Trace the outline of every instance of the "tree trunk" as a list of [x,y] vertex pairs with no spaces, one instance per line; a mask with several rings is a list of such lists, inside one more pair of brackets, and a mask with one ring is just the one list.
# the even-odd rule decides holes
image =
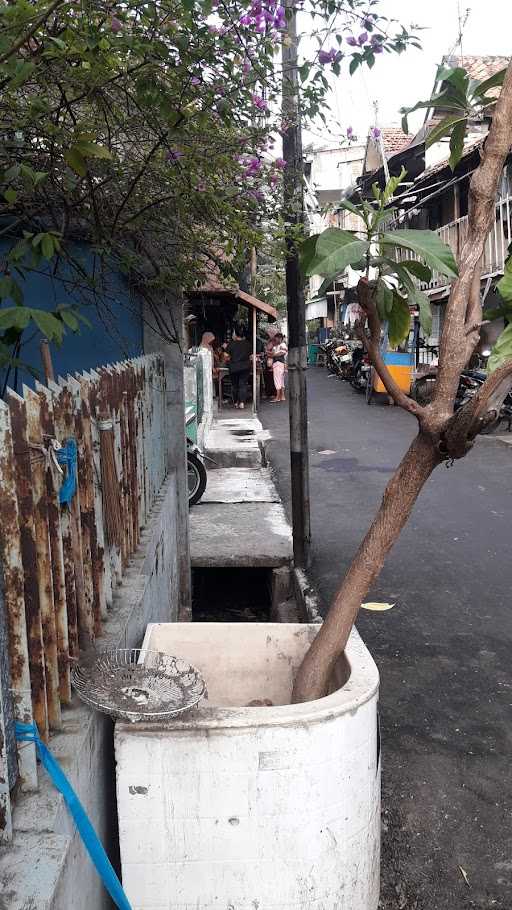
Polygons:
[[420,432],[413,441],[394,475],[386,487],[380,508],[357,553],[336,595],[327,617],[306,656],[297,676],[292,697],[293,702],[307,701],[322,697],[326,694],[336,660],[344,650],[360,607],[375,579],[380,573],[386,557],[399,535],[410,514],[420,492],[434,469],[443,460],[432,438]]
[[461,252],[458,278],[452,287],[442,335],[438,375],[433,405],[414,410],[394,386],[379,359],[380,327],[372,297],[363,279],[359,284],[360,301],[368,317],[370,333],[367,343],[368,353],[387,390],[396,403],[415,414],[421,429],[386,488],[381,506],[336,594],[326,619],[298,671],[292,698],[295,703],[312,700],[326,695],[336,660],[344,650],[361,605],[371,586],[380,573],[386,557],[408,519],[420,491],[436,466],[445,459],[463,457],[470,448],[476,434],[485,423],[485,409],[503,400],[512,370],[512,361],[487,379],[472,405],[453,415],[453,406],[461,371],[477,341],[481,316],[480,295],[476,293],[480,263],[486,239],[495,217],[496,196],[503,167],[512,145],[512,62],[508,68],[482,155],[482,160],[471,181],[468,237]]

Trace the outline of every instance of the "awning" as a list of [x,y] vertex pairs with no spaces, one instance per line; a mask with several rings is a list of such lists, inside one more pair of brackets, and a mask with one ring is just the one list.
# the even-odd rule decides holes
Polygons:
[[265,314],[275,321],[279,318],[278,312],[275,308],[263,301],[237,288],[231,289],[227,289],[220,286],[210,286],[189,291],[187,297],[195,299],[216,298],[229,300],[254,309]]

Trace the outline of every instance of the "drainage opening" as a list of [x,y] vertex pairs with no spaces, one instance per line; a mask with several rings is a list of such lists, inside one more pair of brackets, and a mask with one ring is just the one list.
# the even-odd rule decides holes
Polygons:
[[266,622],[270,620],[271,597],[271,582],[272,570],[264,568],[204,568],[200,567],[193,570],[193,584],[192,615],[193,621],[210,622]]

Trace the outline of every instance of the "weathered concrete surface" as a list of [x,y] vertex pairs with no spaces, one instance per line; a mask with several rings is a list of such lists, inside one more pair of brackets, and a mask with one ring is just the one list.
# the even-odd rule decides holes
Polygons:
[[280,497],[271,478],[270,470],[263,468],[257,470],[245,468],[221,468],[209,471],[207,487],[201,501],[202,504],[209,503],[274,502],[280,502]]
[[281,503],[255,502],[238,503],[204,503],[192,508],[190,515],[191,566],[212,567],[240,566],[245,567],[272,567],[290,564],[293,553],[291,531]]
[[208,434],[205,450],[206,454],[216,462],[219,467],[261,467],[263,462],[262,451],[258,436],[264,431],[258,418],[237,418],[215,419]]
[[[424,489],[409,522],[368,599],[397,603],[393,611],[361,615],[357,626],[381,670],[384,834],[382,910],[512,910],[511,748],[512,561],[510,532],[512,509],[512,450],[494,437],[481,437],[469,455],[448,470],[440,466]],[[347,385],[328,378],[323,370],[309,369],[308,379],[313,555],[312,575],[320,590],[325,610],[380,502],[383,490],[416,430],[416,420],[398,409],[367,404]],[[289,456],[286,408],[262,405],[262,420],[275,436],[270,451],[282,497],[289,504]],[[467,872],[469,888],[459,867]]]
[[[15,802],[13,816],[14,842],[0,851],[0,910],[111,910],[112,905],[82,845],[62,799],[42,769],[39,776],[39,792],[20,795]],[[179,595],[179,577],[176,541],[176,482],[172,473],[163,489],[147,529],[143,532],[140,551],[114,596],[114,602],[104,626],[104,635],[96,642],[99,651],[110,647],[136,647],[141,645],[148,621],[176,621]],[[64,769],[105,845],[109,848],[116,838],[111,824],[115,817],[112,724],[110,719],[87,708],[74,696],[72,707],[63,709],[63,729],[51,736],[51,750]]]

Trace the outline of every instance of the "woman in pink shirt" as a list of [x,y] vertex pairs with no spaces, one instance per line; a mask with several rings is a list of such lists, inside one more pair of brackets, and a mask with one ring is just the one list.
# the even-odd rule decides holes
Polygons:
[[274,343],[270,355],[273,363],[272,367],[274,383],[276,391],[276,397],[272,400],[276,402],[285,401],[285,369],[286,357],[288,349],[283,336],[280,332],[274,336]]

